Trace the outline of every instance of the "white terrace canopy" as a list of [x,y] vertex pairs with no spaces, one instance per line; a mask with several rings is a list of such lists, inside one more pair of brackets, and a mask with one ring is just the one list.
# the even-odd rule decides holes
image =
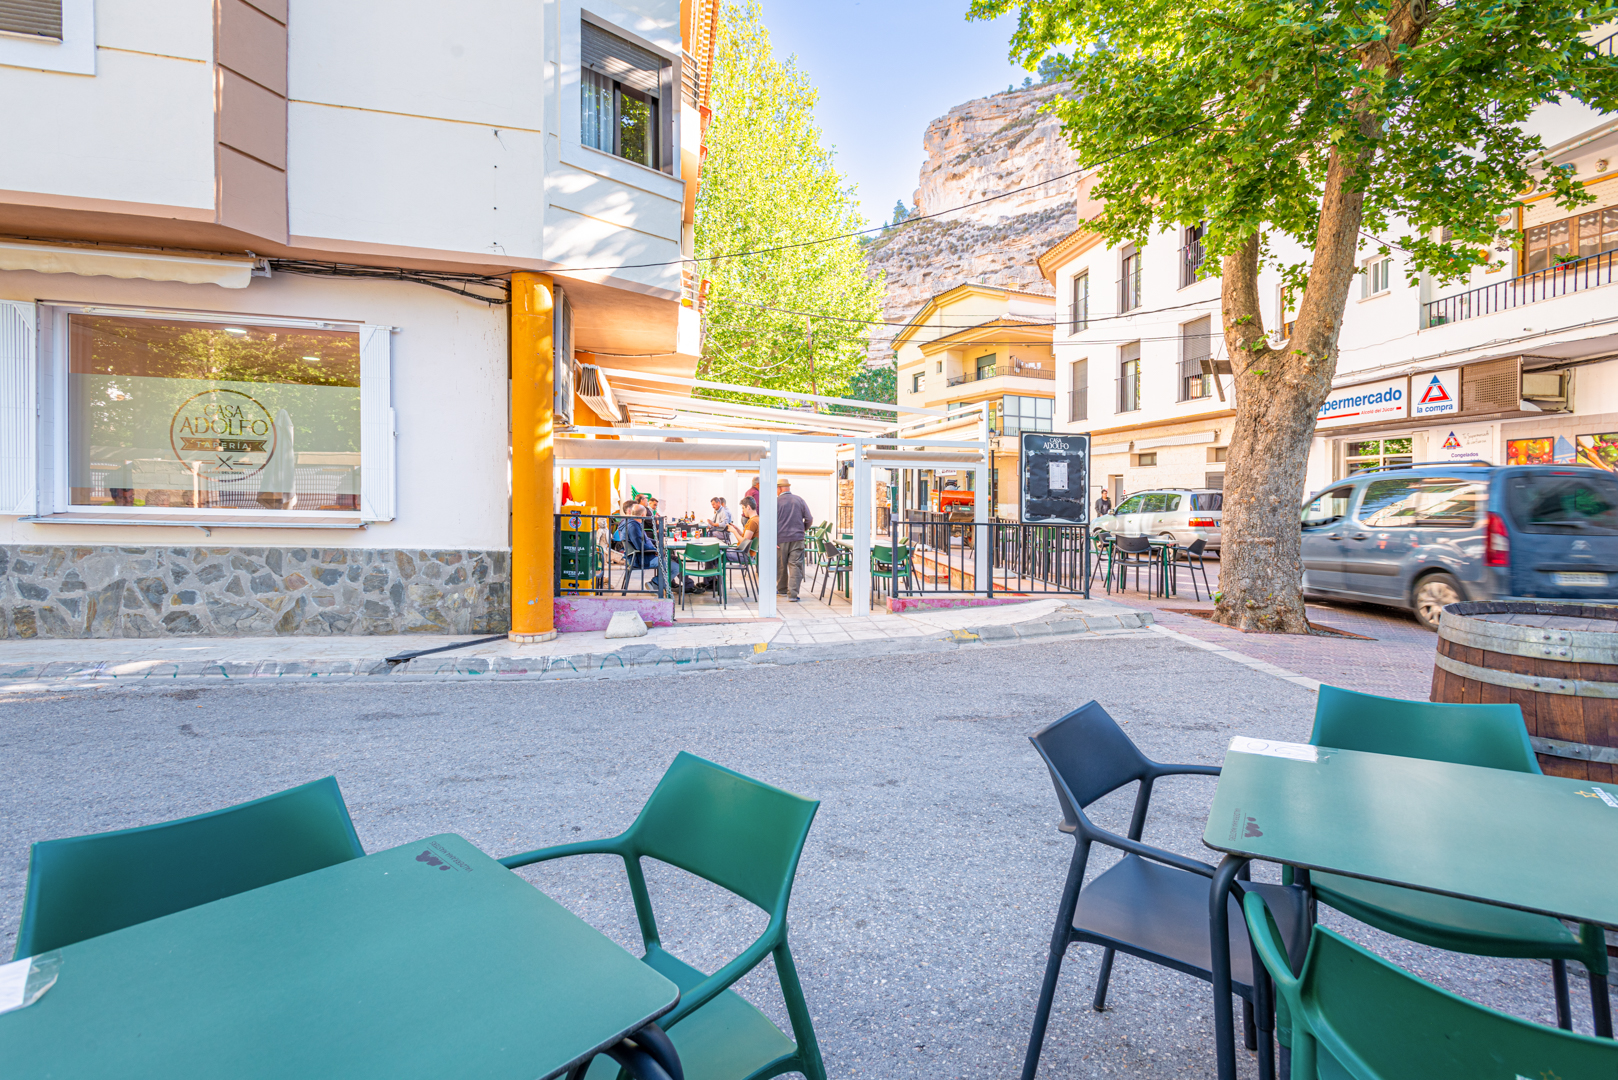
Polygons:
[[[986,413],[980,408],[954,412],[763,389],[660,374],[600,368],[597,374],[611,378],[610,399],[620,405],[629,422],[609,427],[580,426],[558,431],[555,458],[557,468],[653,469],[672,472],[756,469],[759,478],[759,616],[776,616],[777,532],[776,480],[784,443],[823,444],[838,458],[851,458],[853,479],[853,608],[855,615],[869,614],[871,605],[870,559],[874,492],[872,469],[927,469],[946,462],[974,472],[974,519],[988,522],[990,450]],[[900,412],[944,419],[954,429],[975,418],[975,438],[962,439],[910,433],[915,424],[899,424]],[[821,405],[843,405],[896,414],[894,421],[810,411]],[[690,390],[702,388],[748,395],[756,404],[688,396]],[[990,546],[978,544],[977,557],[986,563]],[[799,403],[797,408],[772,407],[772,400]],[[988,578],[987,565],[979,567],[979,581]]]

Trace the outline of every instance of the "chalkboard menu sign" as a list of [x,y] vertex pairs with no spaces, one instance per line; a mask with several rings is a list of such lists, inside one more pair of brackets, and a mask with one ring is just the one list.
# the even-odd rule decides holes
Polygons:
[[1020,435],[1020,521],[1032,524],[1087,524],[1089,511],[1089,458],[1090,438],[1088,434],[1025,433]]

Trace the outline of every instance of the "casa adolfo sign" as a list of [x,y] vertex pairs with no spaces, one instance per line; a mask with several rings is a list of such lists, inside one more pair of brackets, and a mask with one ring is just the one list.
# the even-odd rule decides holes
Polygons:
[[277,435],[274,419],[264,406],[248,394],[231,389],[213,388],[193,395],[179,406],[170,422],[170,442],[175,456],[195,474],[222,482],[240,481],[261,471],[275,454]]
[[1020,435],[1020,521],[1030,524],[1088,525],[1090,480],[1089,476],[1090,436],[1086,434],[1025,433]]

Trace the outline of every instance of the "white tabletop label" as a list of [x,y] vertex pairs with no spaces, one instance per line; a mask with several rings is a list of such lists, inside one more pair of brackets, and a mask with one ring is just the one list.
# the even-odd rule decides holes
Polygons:
[[1315,763],[1320,759],[1317,747],[1312,745],[1236,736],[1230,742],[1228,751],[1283,758]]
[[60,952],[52,951],[33,957],[24,958],[0,966],[0,1014],[30,1005],[55,983],[61,962]]
[[1591,785],[1592,791],[1580,791],[1576,793],[1582,796],[1598,798],[1609,807],[1618,808],[1618,799],[1605,790],[1595,785]]

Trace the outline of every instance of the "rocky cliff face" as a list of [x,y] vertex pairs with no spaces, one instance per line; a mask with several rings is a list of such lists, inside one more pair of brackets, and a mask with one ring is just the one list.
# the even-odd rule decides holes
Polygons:
[[[951,210],[947,215],[880,233],[867,252],[873,270],[886,271],[885,317],[891,321],[908,319],[929,297],[971,280],[1043,291],[1048,289],[1034,261],[1041,251],[1077,227],[1078,177],[1054,178],[1075,168],[1073,154],[1054,117],[1037,111],[1057,92],[1054,85],[1043,85],[966,102],[929,124],[923,139],[928,156],[921,170],[913,211],[925,215]],[[873,338],[873,356],[887,356],[885,337]]]

